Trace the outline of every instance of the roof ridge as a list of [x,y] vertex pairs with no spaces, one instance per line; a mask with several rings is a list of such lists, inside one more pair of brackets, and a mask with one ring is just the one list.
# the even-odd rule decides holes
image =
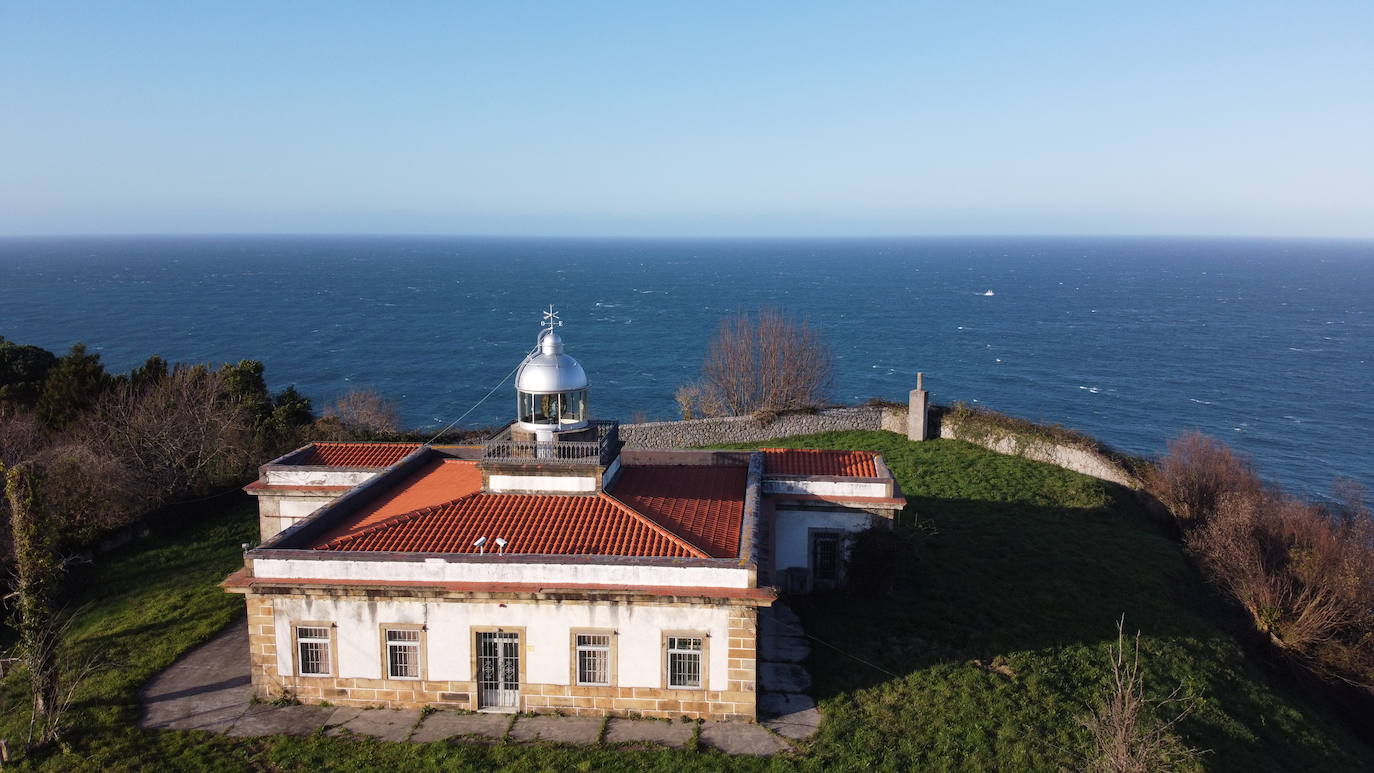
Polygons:
[[348,534],[342,535],[324,544],[320,549],[326,549],[362,538],[437,510],[454,505],[464,500],[483,495],[480,490],[442,503],[431,505],[395,515],[379,521],[364,529]]
[[393,445],[397,446],[408,445],[420,446],[424,444],[412,441],[357,441],[335,440],[315,440],[310,443],[316,445],[370,445],[374,446]]
[[656,520],[630,506],[603,489],[598,495],[644,523],[681,547],[693,553],[699,558],[711,558],[712,556],[694,543],[679,535]]

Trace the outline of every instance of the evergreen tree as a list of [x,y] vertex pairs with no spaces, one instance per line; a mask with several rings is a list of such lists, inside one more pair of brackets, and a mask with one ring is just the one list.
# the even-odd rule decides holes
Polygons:
[[255,427],[260,428],[271,418],[273,406],[264,378],[264,366],[261,361],[243,360],[236,364],[227,363],[221,367],[226,392],[248,408],[252,415]]
[[279,435],[284,436],[310,424],[315,420],[310,399],[300,394],[292,384],[279,392],[274,398],[270,421],[273,431]]
[[54,354],[37,346],[16,344],[0,336],[0,401],[8,400],[32,406],[39,398],[44,381],[58,359]]
[[167,362],[159,356],[155,355],[148,358],[143,365],[132,370],[128,377],[130,384],[135,391],[141,391],[146,388],[162,381],[168,376],[169,370]]
[[61,428],[68,425],[93,405],[103,392],[115,383],[100,361],[100,355],[87,352],[83,343],[76,343],[67,354],[58,359],[47,375],[37,405],[37,411],[41,420],[51,428]]

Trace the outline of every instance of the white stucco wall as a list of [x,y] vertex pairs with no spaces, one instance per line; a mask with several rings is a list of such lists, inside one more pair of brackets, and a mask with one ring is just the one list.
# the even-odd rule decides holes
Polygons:
[[513,604],[415,601],[375,602],[334,599],[279,598],[273,601],[279,673],[295,673],[292,626],[300,622],[335,623],[339,675],[346,678],[381,678],[383,665],[380,632],[383,624],[420,624],[426,627],[426,677],[433,680],[471,681],[474,627],[524,628],[525,662],[522,666],[524,682],[546,684],[570,684],[570,645],[572,628],[600,628],[616,632],[617,685],[662,688],[662,631],[700,632],[709,636],[709,689],[726,689],[728,678],[728,608],[546,602]]
[[792,510],[777,510],[775,524],[775,568],[780,570],[792,567],[809,568],[809,529],[833,529],[852,533],[862,531],[870,527],[877,516],[865,513],[850,513]]
[[288,525],[309,515],[332,500],[319,497],[304,497],[298,498],[282,497],[279,501],[279,515]]
[[580,493],[596,491],[596,478],[592,476],[541,476],[497,475],[493,474],[488,477],[488,490],[494,492],[512,491],[517,492],[571,492]]
[[448,561],[440,558],[408,561],[373,561],[270,559],[260,558],[253,561],[253,574],[257,578],[379,580],[406,580],[440,582],[533,583],[555,588],[561,584],[610,584],[614,585],[743,588],[749,587],[749,571],[743,568],[706,566],[664,566],[594,563],[594,559],[565,563],[518,563]]
[[807,494],[825,496],[885,497],[889,495],[886,483],[878,480],[867,481],[861,480],[845,481],[764,478],[762,485],[764,493],[773,494]]
[[383,470],[344,471],[321,469],[289,469],[275,468],[268,466],[264,473],[265,482],[270,485],[313,486],[353,486],[366,481],[378,475]]

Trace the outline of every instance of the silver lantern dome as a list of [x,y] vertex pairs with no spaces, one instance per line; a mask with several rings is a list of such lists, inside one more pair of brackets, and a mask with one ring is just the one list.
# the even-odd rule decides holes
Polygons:
[[575,359],[565,353],[562,339],[555,331],[555,327],[562,324],[551,307],[545,314],[545,327],[540,333],[537,349],[520,366],[516,378],[519,422],[523,428],[534,431],[558,431],[579,429],[588,425],[587,392],[589,384],[585,371]]
[[521,366],[516,377],[517,391],[538,394],[546,394],[588,388],[588,379],[582,366],[573,358],[565,353],[561,337],[552,330],[546,330],[541,334],[537,353],[532,354]]

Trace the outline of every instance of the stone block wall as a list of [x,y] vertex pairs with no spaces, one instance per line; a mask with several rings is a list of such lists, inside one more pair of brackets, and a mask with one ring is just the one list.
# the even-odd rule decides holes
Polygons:
[[[682,448],[739,443],[753,443],[784,437],[829,431],[882,430],[906,436],[908,411],[905,407],[888,405],[862,405],[852,407],[827,409],[813,414],[788,414],[765,423],[751,417],[730,417],[620,425],[620,433],[628,448]],[[1009,433],[961,432],[958,424],[946,415],[934,423],[940,438],[965,440],[996,452],[1053,464],[1069,470],[1133,488],[1139,485],[1127,471],[1106,457],[1088,450],[1049,442],[1028,442]]]
[[785,414],[764,422],[749,416],[715,418],[620,425],[619,433],[627,448],[688,448],[715,445],[758,442],[775,438],[831,431],[874,430],[884,429],[884,408],[878,405],[826,409],[810,414],[805,413]]

